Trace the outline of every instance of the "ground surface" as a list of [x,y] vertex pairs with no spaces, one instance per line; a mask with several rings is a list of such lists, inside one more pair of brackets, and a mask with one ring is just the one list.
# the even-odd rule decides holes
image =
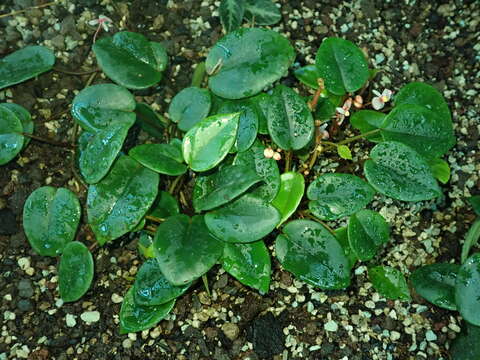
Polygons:
[[[460,330],[461,320],[456,313],[438,309],[417,297],[410,303],[384,300],[370,287],[364,266],[357,267],[351,286],[346,291],[322,292],[296,281],[273,260],[273,281],[270,292],[262,297],[214,268],[209,276],[215,294],[209,299],[200,283],[179,300],[171,317],[149,331],[119,336],[118,315],[121,300],[142,260],[136,250],[136,239],[123,238],[95,252],[95,278],[91,289],[80,301],[62,305],[57,293],[57,259],[36,256],[26,241],[21,225],[21,214],[25,199],[33,190],[43,185],[64,186],[76,191],[84,205],[85,191],[73,178],[70,152],[33,140],[20,157],[0,170],[0,359],[246,359],[446,359],[450,342]],[[380,90],[387,87],[395,91],[408,81],[426,81],[442,91],[452,110],[458,143],[446,157],[452,169],[452,181],[443,188],[445,197],[428,203],[408,204],[378,197],[372,205],[392,224],[392,241],[378,257],[376,262],[397,267],[408,274],[418,266],[436,261],[458,261],[463,237],[474,216],[464,197],[480,193],[479,172],[480,44],[480,3],[476,1],[298,1],[281,0],[283,19],[277,30],[288,36],[297,49],[299,65],[311,62],[323,36],[344,36],[368,50],[372,64],[384,69],[375,86]],[[164,111],[170,98],[190,82],[192,65],[201,60],[209,48],[222,34],[216,11],[218,2],[149,0],[126,1],[68,0],[57,6],[32,10],[18,16],[0,18],[0,57],[28,44],[43,44],[55,50],[58,57],[56,68],[87,72],[95,67],[90,51],[93,28],[86,23],[102,13],[114,19],[114,29],[138,31],[167,46],[171,63],[165,78],[157,88],[136,94]],[[63,142],[71,141],[73,120],[67,111],[73,96],[86,85],[89,75],[78,76],[52,71],[32,80],[0,92],[0,101],[13,101],[26,107],[34,116],[37,135]],[[4,0],[0,6],[0,14],[38,4],[32,0]],[[351,164],[337,159],[328,161],[321,159],[318,171],[340,171]],[[82,225],[78,239],[89,245],[93,242],[86,225]],[[83,320],[87,311],[99,313],[99,320],[89,323]],[[364,144],[353,149],[358,159],[362,160]],[[98,73],[93,83],[107,81]],[[295,79],[289,76],[283,81],[291,86]]]

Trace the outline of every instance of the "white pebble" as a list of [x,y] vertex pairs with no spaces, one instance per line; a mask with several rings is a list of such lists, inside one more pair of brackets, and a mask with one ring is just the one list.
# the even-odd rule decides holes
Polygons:
[[100,317],[100,313],[97,311],[89,311],[82,313],[80,316],[83,321],[87,323],[91,323],[99,321]]
[[76,324],[76,316],[71,314],[67,314],[65,318],[66,323],[67,327],[74,327]]
[[338,330],[338,325],[335,321],[331,320],[324,324],[324,328],[326,331],[335,332]]
[[437,336],[436,335],[432,330],[428,330],[425,335],[426,336],[426,340],[429,341],[435,341],[437,340]]
[[123,301],[123,297],[115,293],[113,293],[111,297],[112,302],[115,303],[121,303]]

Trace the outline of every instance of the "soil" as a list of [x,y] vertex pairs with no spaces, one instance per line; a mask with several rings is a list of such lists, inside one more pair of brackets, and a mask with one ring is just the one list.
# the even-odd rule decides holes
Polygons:
[[[47,185],[69,188],[76,192],[84,206],[86,192],[73,173],[72,151],[33,140],[18,158],[0,169],[0,359],[216,359],[313,359],[349,360],[384,359],[448,359],[448,346],[459,332],[462,320],[457,313],[440,309],[415,296],[411,303],[382,299],[372,288],[366,275],[366,265],[357,266],[350,287],[344,291],[320,291],[294,279],[272,258],[273,276],[270,292],[265,297],[242,285],[216,267],[207,274],[214,294],[210,300],[200,282],[178,300],[172,315],[154,328],[137,334],[119,335],[118,317],[121,300],[143,260],[138,253],[136,236],[125,236],[95,251],[95,278],[91,288],[81,300],[63,305],[57,287],[57,259],[38,256],[31,249],[22,230],[22,211],[25,199],[36,188]],[[374,88],[397,90],[410,81],[425,81],[441,91],[449,104],[455,124],[456,146],[445,156],[452,170],[451,182],[443,186],[444,197],[438,200],[413,204],[399,202],[379,196],[371,206],[385,216],[392,226],[392,241],[377,258],[375,262],[400,268],[407,275],[417,267],[434,262],[458,262],[463,238],[475,217],[465,198],[480,193],[479,172],[480,44],[480,3],[476,1],[387,1],[373,0],[351,1],[279,0],[284,18],[275,29],[287,36],[297,49],[297,65],[312,63],[320,42],[327,36],[345,37],[363,47],[368,53],[372,64],[383,70],[376,78]],[[26,45],[43,44],[55,50],[57,57],[56,69],[37,78],[0,91],[0,102],[12,101],[27,108],[34,117],[35,135],[59,142],[71,142],[74,122],[69,112],[69,105],[76,93],[86,85],[92,74],[73,75],[60,71],[86,72],[97,68],[90,50],[94,28],[87,22],[101,14],[113,18],[114,30],[137,31],[166,46],[170,59],[169,67],[159,85],[148,90],[135,92],[137,99],[157,106],[159,112],[164,113],[172,96],[190,84],[193,66],[204,58],[208,50],[222,34],[216,1],[118,0],[60,0],[56,6],[33,9],[15,16],[0,17],[0,57],[4,56]],[[346,160],[319,159],[317,173],[350,168],[359,173],[359,168]],[[32,0],[5,0],[0,6],[0,15],[43,3]],[[84,217],[77,239],[90,246],[95,242]],[[365,142],[353,147],[355,159],[361,162],[365,157]],[[100,314],[99,321],[85,322],[80,315],[92,311]],[[133,131],[128,144],[135,144],[143,134]],[[292,75],[281,80],[290,87],[298,84]],[[92,83],[109,82],[101,73],[96,73]]]

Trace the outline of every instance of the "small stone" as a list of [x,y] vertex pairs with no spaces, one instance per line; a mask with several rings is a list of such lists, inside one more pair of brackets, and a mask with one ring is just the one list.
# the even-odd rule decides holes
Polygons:
[[222,330],[227,338],[233,341],[234,340],[238,337],[239,333],[239,329],[237,325],[233,323],[226,323],[222,325]]
[[26,299],[22,299],[18,301],[17,306],[17,307],[20,311],[25,312],[31,311],[33,307],[30,301]]
[[67,314],[65,318],[66,323],[67,327],[74,327],[76,324],[76,316],[71,314]]
[[331,320],[324,324],[324,329],[327,331],[332,332],[336,332],[338,329],[338,325],[335,321]]
[[[32,282],[28,279],[24,279],[20,280],[17,286],[19,292],[18,293],[21,298],[27,298],[25,299],[31,298],[34,294],[34,290],[32,286]],[[29,265],[29,260],[28,263]]]
[[131,348],[132,344],[132,341],[128,338],[126,339],[122,342],[122,346],[126,349]]
[[14,313],[10,311],[5,311],[3,315],[4,315],[4,320],[15,320],[16,316],[15,313]]
[[150,337],[154,339],[159,337],[161,335],[162,329],[160,326],[158,326],[151,331],[150,332]]
[[89,311],[82,313],[80,316],[83,321],[87,323],[91,323],[99,321],[100,317],[100,313],[97,311]]
[[19,258],[17,262],[20,268],[25,271],[26,269],[30,268],[30,259],[26,257]]
[[436,335],[432,330],[428,330],[425,335],[427,341],[435,341],[437,340],[437,336]]
[[390,336],[390,337],[392,341],[396,341],[396,340],[400,339],[401,334],[399,332],[395,331],[391,331]]
[[111,297],[112,302],[115,303],[121,303],[123,301],[123,297],[115,293],[113,293]]

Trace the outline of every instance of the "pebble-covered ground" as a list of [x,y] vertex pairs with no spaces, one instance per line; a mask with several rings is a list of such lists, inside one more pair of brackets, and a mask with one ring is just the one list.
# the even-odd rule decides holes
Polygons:
[[[57,292],[57,259],[35,256],[21,228],[21,215],[25,199],[34,189],[44,185],[65,186],[76,192],[84,203],[85,191],[73,177],[71,152],[33,140],[16,160],[0,170],[0,359],[252,359],[327,359],[331,360],[412,359],[448,359],[449,344],[461,330],[461,319],[457,313],[440,309],[415,296],[411,303],[385,300],[373,290],[366,276],[366,266],[357,266],[350,288],[344,291],[321,292],[294,279],[273,260],[273,280],[269,294],[261,296],[215,268],[209,275],[213,296],[209,299],[200,283],[179,300],[172,315],[154,328],[137,334],[119,335],[118,316],[121,301],[142,261],[136,250],[136,239],[123,238],[95,252],[95,278],[91,289],[79,302],[63,304]],[[377,263],[398,267],[407,275],[423,263],[458,261],[463,237],[474,217],[464,198],[480,193],[479,172],[480,94],[480,1],[361,0],[355,1],[279,0],[284,19],[275,29],[286,35],[297,48],[299,65],[311,63],[322,39],[327,36],[342,36],[366,48],[372,65],[382,69],[375,86],[379,91],[386,87],[395,91],[409,81],[426,81],[443,93],[453,114],[458,145],[446,156],[453,173],[450,183],[444,186],[444,197],[431,202],[408,204],[378,196],[372,207],[381,212],[392,226],[392,241],[377,258]],[[113,19],[115,31],[126,29],[139,32],[167,46],[171,63],[164,80],[157,87],[135,94],[164,113],[173,94],[189,84],[193,66],[205,56],[209,48],[222,34],[217,9],[219,2],[210,0],[173,1],[169,0],[63,0],[52,6],[28,10],[15,16],[0,17],[0,57],[29,44],[42,44],[54,49],[57,56],[56,70],[0,92],[0,102],[13,101],[29,109],[35,120],[37,135],[61,142],[71,141],[73,121],[67,109],[75,94],[85,86],[92,74],[72,75],[59,70],[88,72],[96,67],[90,48],[95,29],[87,23],[102,13]],[[354,147],[355,163],[333,158],[319,160],[318,171],[350,169],[358,172],[367,144],[360,143]],[[29,0],[2,0],[0,15],[47,2]],[[87,226],[82,225],[78,238],[89,246],[93,241]],[[108,81],[98,72],[92,83]],[[291,75],[282,81],[289,85],[297,84]],[[130,143],[136,141],[138,135],[133,133]]]

